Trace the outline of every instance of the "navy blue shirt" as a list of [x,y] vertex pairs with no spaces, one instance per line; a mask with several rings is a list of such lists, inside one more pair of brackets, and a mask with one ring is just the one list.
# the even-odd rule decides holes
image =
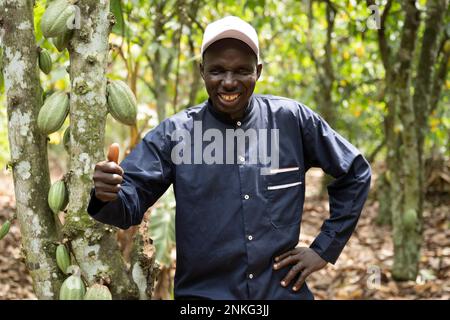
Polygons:
[[[104,203],[97,199],[93,188],[88,213],[98,221],[124,229],[140,223],[146,210],[173,184],[176,200],[176,253],[175,298],[189,297],[217,299],[314,299],[306,284],[296,293],[291,287],[284,288],[279,284],[291,267],[273,271],[274,257],[296,247],[298,243],[305,195],[305,174],[310,167],[319,167],[336,179],[328,187],[330,206],[330,217],[324,221],[320,232],[311,245],[312,249],[328,262],[334,264],[355,228],[369,190],[371,175],[370,166],[357,149],[335,131],[317,114],[302,104],[286,98],[263,95],[253,95],[242,119],[233,120],[215,110],[209,101],[183,111],[165,120],[145,135],[143,139],[120,164],[124,171],[124,179],[116,200]],[[232,164],[209,163],[192,164],[173,161],[172,149],[183,139],[172,141],[172,134],[177,130],[194,134],[194,123],[201,123],[201,133],[211,128],[226,136],[227,130],[279,129],[279,158],[278,169],[272,169],[261,175],[261,169],[267,165],[248,161],[253,147],[247,144],[244,155],[238,153],[243,150],[233,150],[237,160]],[[193,159],[196,151],[193,140],[184,144],[190,154],[184,155]],[[205,140],[200,151],[205,150],[209,142]],[[268,139],[268,149],[272,150]]]

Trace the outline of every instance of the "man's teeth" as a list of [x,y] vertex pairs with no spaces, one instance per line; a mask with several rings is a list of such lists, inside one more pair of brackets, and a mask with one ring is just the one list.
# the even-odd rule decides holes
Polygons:
[[229,102],[236,100],[239,96],[239,94],[233,94],[229,95],[225,94],[220,94],[220,97],[226,101]]

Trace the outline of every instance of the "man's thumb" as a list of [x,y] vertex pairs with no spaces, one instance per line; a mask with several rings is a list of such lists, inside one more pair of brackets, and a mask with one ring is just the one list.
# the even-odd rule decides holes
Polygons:
[[112,143],[109,147],[107,158],[108,158],[108,161],[112,161],[118,164],[119,154],[119,144],[117,143]]

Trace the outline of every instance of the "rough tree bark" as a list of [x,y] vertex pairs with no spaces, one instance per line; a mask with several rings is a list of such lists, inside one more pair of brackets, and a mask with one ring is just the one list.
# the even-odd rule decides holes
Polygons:
[[[431,95],[434,91],[437,79],[441,79],[439,68],[434,72],[437,55],[437,44],[442,27],[443,16],[448,4],[448,0],[428,1],[426,8],[427,18],[422,39],[420,56],[417,66],[414,62],[420,22],[420,14],[415,0],[404,0],[401,7],[405,17],[401,33],[401,40],[399,48],[395,54],[387,42],[384,30],[384,24],[391,6],[391,1],[388,2],[381,18],[381,28],[378,32],[378,40],[383,64],[385,68],[386,98],[388,113],[385,119],[386,138],[388,153],[386,159],[387,170],[384,175],[384,181],[390,186],[383,188],[385,197],[379,198],[380,202],[389,203],[381,208],[385,211],[381,213],[383,217],[392,216],[394,246],[394,263],[392,271],[393,277],[398,280],[413,280],[417,277],[420,254],[424,189],[423,185],[424,177],[423,154],[424,137],[427,131],[427,120],[431,113],[431,105],[434,100]],[[410,90],[414,86],[414,97]],[[413,74],[416,74],[415,81],[413,85]],[[367,4],[373,4],[371,0]],[[437,74],[433,79],[433,73]]]
[[55,252],[57,242],[55,220],[47,202],[48,192],[50,185],[47,150],[47,137],[39,132],[37,126],[37,118],[42,102],[42,90],[40,84],[37,63],[38,56],[34,33],[34,23],[33,12],[34,0],[0,0],[0,32],[2,36],[2,49],[4,53],[4,68],[5,90],[7,98],[8,130],[8,135],[11,154],[11,165],[13,174],[17,212],[22,238],[22,244],[27,267],[33,280],[34,292],[39,299],[57,299],[63,276],[56,265]]
[[394,116],[394,133],[390,145],[394,146],[393,151],[393,162],[389,164],[392,173],[391,186],[391,192],[396,196],[392,198],[391,207],[393,227],[394,255],[393,277],[399,280],[415,279],[420,255],[420,217],[419,204],[420,190],[419,185],[418,142],[415,128],[416,122],[413,101],[410,94],[413,66],[413,61],[417,39],[417,33],[420,22],[420,16],[414,0],[405,0],[402,5],[405,15],[405,22],[402,32],[400,47],[395,60],[397,65],[391,86],[390,96],[388,98],[395,109]]
[[72,250],[86,280],[91,284],[100,278],[108,282],[114,299],[126,299],[149,298],[141,292],[152,291],[147,289],[152,286],[151,275],[152,266],[146,265],[144,259],[140,259],[144,264],[133,265],[133,270],[129,271],[120,253],[113,230],[107,226],[96,222],[88,216],[86,211],[89,198],[89,193],[92,186],[92,174],[96,163],[105,159],[103,147],[104,141],[105,122],[107,113],[106,98],[106,80],[105,73],[109,49],[108,40],[112,18],[109,14],[109,1],[87,0],[81,0],[77,2],[81,14],[81,29],[75,31],[69,47],[70,59],[70,75],[72,91],[70,97],[70,142],[69,205],[64,228],[64,232],[71,241]]
[[[424,144],[426,133],[429,131],[428,120],[432,110],[431,104],[432,100],[431,94],[432,94],[433,77],[434,73],[439,74],[439,70],[433,72],[438,57],[439,49],[439,37],[443,28],[444,13],[448,7],[448,0],[437,0],[435,1],[428,1],[426,9],[427,17],[425,24],[425,29],[422,38],[421,50],[415,83],[415,88],[413,100],[416,120],[416,133],[418,141],[419,182],[420,193],[419,202],[419,212],[422,212],[425,195],[424,181],[425,167]],[[439,93],[435,94],[439,97]]]

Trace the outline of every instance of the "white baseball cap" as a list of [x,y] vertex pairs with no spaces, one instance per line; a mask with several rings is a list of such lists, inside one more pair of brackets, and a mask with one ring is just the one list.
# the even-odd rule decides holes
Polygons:
[[209,24],[206,28],[203,36],[203,40],[201,48],[201,53],[202,57],[205,51],[210,45],[219,40],[226,38],[232,38],[237,39],[245,43],[253,50],[257,57],[259,62],[259,50],[258,37],[256,31],[250,24],[235,16],[229,16],[213,22]]

